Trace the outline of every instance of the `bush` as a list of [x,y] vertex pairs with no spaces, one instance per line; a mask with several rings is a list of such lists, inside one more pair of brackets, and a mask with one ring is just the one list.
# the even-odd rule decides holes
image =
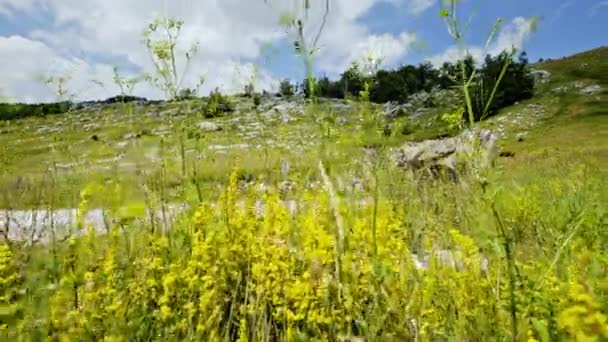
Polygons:
[[196,92],[194,89],[188,88],[184,88],[179,91],[179,95],[173,100],[178,101],[179,101],[192,99],[196,97]]
[[283,96],[292,96],[294,95],[294,91],[293,86],[289,80],[287,79],[285,79],[281,81],[280,86],[280,94]]
[[254,94],[253,97],[253,103],[255,108],[258,108],[260,106],[261,102],[261,96],[258,94]]
[[229,99],[221,94],[217,88],[216,90],[212,91],[209,97],[208,103],[204,108],[204,117],[209,118],[218,117],[223,115],[234,111],[234,106],[229,100]]

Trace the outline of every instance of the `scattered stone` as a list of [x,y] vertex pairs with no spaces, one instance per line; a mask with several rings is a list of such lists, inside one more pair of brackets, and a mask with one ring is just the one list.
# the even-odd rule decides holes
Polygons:
[[212,122],[205,121],[198,124],[198,128],[201,130],[209,132],[216,132],[224,130],[222,128],[222,127],[217,124]]
[[332,111],[342,114],[348,113],[352,111],[352,106],[348,104],[344,103],[340,101],[338,103],[337,101],[331,103],[331,107]]
[[385,117],[389,119],[392,119],[402,117],[407,115],[409,109],[410,110],[412,106],[410,103],[401,104],[394,102],[388,102],[383,105],[383,109]]
[[568,89],[568,87],[566,86],[560,86],[562,87],[557,87],[552,89],[552,93],[557,94],[561,94],[565,93]]
[[123,136],[123,140],[131,140],[142,137],[141,136],[141,134],[131,133],[129,133]]
[[283,198],[297,187],[296,183],[294,181],[288,180],[284,180],[286,181],[282,181],[279,185],[279,191],[281,195]]
[[[440,266],[453,268],[460,272],[466,269],[463,256],[461,251],[455,251],[442,249],[425,253],[423,256],[413,253],[412,254],[415,267],[419,270],[427,270],[429,267],[432,259],[434,259]],[[479,270],[484,273],[487,273],[489,268],[489,260],[481,255],[479,257]]]
[[121,141],[116,144],[117,147],[123,149],[127,147],[129,143],[129,141]]
[[584,88],[580,91],[581,94],[588,95],[593,95],[601,92],[602,90],[601,86],[597,85],[592,85]]
[[516,138],[518,142],[523,142],[527,134],[528,133],[523,132],[516,134]]
[[585,87],[585,83],[581,81],[576,81],[572,84],[573,86],[573,87],[577,89],[581,89],[581,88]]
[[535,80],[535,82],[540,83],[546,83],[550,80],[551,76],[551,73],[545,70],[532,70],[531,73],[533,76]]
[[285,113],[281,113],[281,121],[286,124],[292,121],[293,121],[293,119],[289,114]]
[[208,146],[208,149],[211,150],[224,151],[230,149],[246,149],[250,147],[250,145],[248,144],[235,144],[233,145],[212,145]]
[[61,132],[61,128],[57,127],[53,127],[43,126],[44,127],[40,127],[36,132],[36,134],[40,134],[55,133]]

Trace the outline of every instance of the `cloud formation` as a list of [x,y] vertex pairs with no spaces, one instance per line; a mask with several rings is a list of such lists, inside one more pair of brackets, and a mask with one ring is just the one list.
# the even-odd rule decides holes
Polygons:
[[462,49],[456,46],[450,46],[443,52],[437,55],[432,56],[426,59],[435,66],[439,66],[446,62],[453,62],[469,54],[473,57],[476,62],[481,63],[486,54],[496,55],[506,50],[509,51],[514,48],[520,51],[532,35],[534,28],[534,23],[532,19],[521,17],[516,17],[498,33],[497,37],[490,46],[486,49],[480,46],[472,46],[466,49]]
[[593,5],[589,10],[589,17],[593,17],[597,15],[602,7],[608,7],[608,1],[601,1]]
[[[279,17],[287,10],[293,11],[293,6],[284,4],[302,2],[271,0],[233,0],[211,1],[187,0],[158,0],[136,1],[110,0],[0,0],[0,16],[34,15],[42,9],[51,14],[53,22],[50,29],[35,28],[18,36],[0,37],[0,46],[5,63],[0,64],[0,72],[10,75],[4,78],[3,91],[17,100],[26,101],[50,100],[53,93],[34,80],[41,74],[49,74],[48,65],[55,65],[54,71],[74,70],[72,84],[76,92],[82,88],[90,90],[80,98],[92,98],[108,96],[116,89],[110,86],[112,66],[119,65],[124,72],[152,71],[151,60],[141,41],[143,29],[157,16],[166,15],[183,19],[185,23],[177,49],[183,54],[195,42],[199,42],[199,51],[189,68],[187,84],[204,74],[206,81],[201,90],[204,94],[217,87],[227,92],[241,91],[244,83],[258,74],[258,88],[271,88],[277,83],[269,70],[262,68],[256,69],[253,64],[260,55],[263,46],[269,42],[277,43],[290,37],[278,25]],[[391,34],[372,34],[366,26],[358,20],[380,2],[398,6],[404,5],[413,12],[424,11],[433,0],[331,0],[331,12],[319,44],[320,49],[317,54],[317,70],[332,75],[342,71],[354,60],[371,51],[382,55],[387,63],[394,63],[408,52],[415,37],[409,33]],[[307,21],[309,35],[313,34],[323,18],[322,6],[312,8]],[[136,88],[136,94],[153,98],[161,95],[146,84]],[[106,89],[93,89],[89,84],[93,78],[108,84]],[[177,63],[183,66],[183,56]]]

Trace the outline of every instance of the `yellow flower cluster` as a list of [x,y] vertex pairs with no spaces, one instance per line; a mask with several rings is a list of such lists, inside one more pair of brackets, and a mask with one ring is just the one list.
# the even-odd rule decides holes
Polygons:
[[[97,236],[94,230],[48,249],[18,249],[18,257],[7,244],[0,244],[0,295],[2,332],[6,338],[38,339],[124,341],[128,340],[199,341],[234,340],[328,341],[347,340],[491,340],[511,338],[546,341],[568,338],[581,341],[600,341],[608,337],[606,284],[608,265],[599,228],[602,214],[599,206],[570,218],[571,211],[550,212],[543,206],[543,191],[567,191],[565,185],[548,190],[538,187],[526,187],[527,196],[515,189],[500,206],[510,205],[502,222],[509,241],[502,238],[490,215],[480,213],[488,208],[483,202],[452,203],[441,197],[410,203],[380,198],[377,204],[336,200],[324,191],[312,190],[298,194],[298,210],[292,215],[277,193],[269,190],[262,196],[239,188],[235,172],[216,204],[200,203],[168,233],[152,229],[135,220],[122,220],[106,234]],[[538,232],[519,240],[517,234],[525,233],[525,223],[533,223]],[[511,243],[511,265],[505,251],[504,244]],[[27,288],[29,296],[18,296],[20,286]],[[472,224],[486,224],[493,229],[472,228]],[[26,282],[21,285],[17,274],[24,274]],[[53,269],[44,264],[53,259]],[[562,224],[559,229],[542,230]],[[586,227],[579,236],[577,227]],[[5,309],[20,306],[21,311]],[[417,261],[410,251],[417,252]]]

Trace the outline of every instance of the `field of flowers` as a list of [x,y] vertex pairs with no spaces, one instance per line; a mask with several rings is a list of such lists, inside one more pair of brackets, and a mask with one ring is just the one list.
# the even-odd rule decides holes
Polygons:
[[[50,224],[49,240],[37,241],[8,239],[9,219],[5,220],[0,243],[0,341],[540,341],[608,341],[608,237],[606,143],[599,126],[605,123],[600,99],[587,106],[580,94],[563,96],[550,104],[559,108],[552,124],[538,125],[522,143],[514,142],[515,154],[492,168],[464,171],[455,181],[442,177],[418,177],[392,164],[386,138],[375,109],[368,106],[369,84],[350,115],[362,117],[360,128],[334,129],[335,123],[321,119],[314,146],[297,155],[293,146],[226,155],[221,164],[195,150],[186,153],[186,121],[159,139],[160,157],[127,175],[114,170],[97,178],[74,173],[72,178],[55,178],[57,174],[36,169],[46,183],[27,183],[27,169],[16,149],[3,149],[2,159],[11,181],[2,192],[4,205],[32,205],[26,198],[43,199],[50,209],[59,208],[80,191],[75,225],[61,238]],[[146,208],[169,205],[171,201],[187,204],[169,227],[146,219]],[[101,204],[108,209],[108,228],[103,232],[87,223],[85,213]],[[5,139],[29,152],[27,143],[41,138],[15,141],[11,135],[21,126],[7,122]],[[291,170],[279,164],[283,155],[301,163]],[[91,151],[66,149],[63,156],[71,160]],[[466,78],[463,82],[465,105],[473,118]],[[146,41],[156,55],[169,56],[163,47]],[[460,126],[465,107],[449,117]],[[296,186],[284,192],[278,174]],[[70,148],[76,139],[67,134],[58,134]],[[229,129],[200,143],[210,145],[220,135],[228,137]],[[203,186],[199,180],[222,180],[224,184]],[[278,123],[263,128],[278,136]],[[97,147],[98,139],[77,138]],[[456,13],[445,10],[440,14],[449,20]],[[169,21],[168,29],[181,28],[181,23]],[[286,130],[303,129],[300,120]],[[40,159],[54,156],[39,149]],[[72,122],[73,132],[81,130],[80,124]],[[133,126],[145,124],[130,116]],[[355,174],[358,186],[348,187]],[[167,93],[179,94],[174,84]],[[145,154],[139,146],[132,154]],[[471,121],[469,129],[476,130],[477,124]],[[158,22],[148,28],[155,33]]]
[[[299,191],[297,212],[289,212],[276,191],[258,192],[239,188],[235,171],[216,203],[200,204],[181,217],[169,233],[139,224],[137,207],[120,214],[108,233],[101,235],[83,225],[77,225],[85,236],[34,247],[3,243],[0,247],[0,322],[4,341],[141,340],[290,340],[349,341],[364,340],[553,341],[560,340],[601,341],[608,338],[608,268],[606,218],[601,179],[592,175],[590,167],[575,164],[534,170],[536,180],[516,187],[493,186],[491,182],[470,182],[465,185],[433,181],[416,186],[404,180],[393,179],[395,192],[375,194],[376,201],[361,201],[352,196],[340,196],[329,191]],[[84,211],[95,192],[83,192],[80,210]],[[263,215],[256,214],[255,199],[264,199]],[[375,180],[385,182],[389,178],[382,172]]]

